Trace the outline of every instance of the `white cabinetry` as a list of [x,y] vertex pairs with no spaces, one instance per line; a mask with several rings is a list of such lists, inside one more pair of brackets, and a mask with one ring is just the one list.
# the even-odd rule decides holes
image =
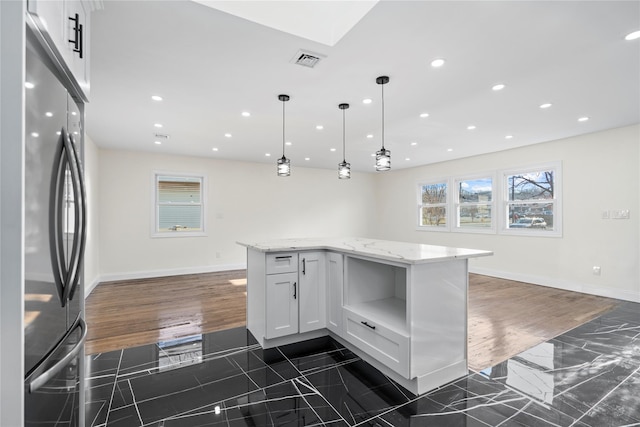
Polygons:
[[90,9],[87,1],[77,0],[28,0],[27,7],[33,23],[40,32],[45,41],[53,50],[58,52],[59,57],[53,59],[59,66],[63,75],[68,79],[73,87],[84,101],[88,101],[89,91],[89,43]]
[[[255,337],[270,340],[291,335],[319,330],[326,328],[326,295],[325,284],[326,278],[325,253],[321,251],[311,251],[307,252],[276,253],[263,256],[266,274],[262,278],[253,276],[249,280],[251,289],[257,281],[264,289],[264,310],[257,311],[264,314],[263,319],[255,318],[248,312],[248,324],[254,335],[260,335],[250,326],[264,324],[263,337]],[[259,305],[249,290],[248,295],[248,307]],[[255,295],[260,295],[258,290]]]
[[327,298],[327,328],[331,331],[338,335],[342,334],[343,302],[343,255],[335,252],[327,252],[327,282],[326,286]]
[[467,374],[467,314],[468,258],[491,255],[486,251],[354,238],[339,240],[287,240],[243,245],[247,247],[247,268],[248,286],[247,327],[263,348],[289,344],[329,334],[373,366],[415,394],[421,394]]
[[409,349],[410,339],[407,318],[407,265],[398,265],[375,262],[358,258],[346,256],[346,280],[344,310],[344,326],[343,337],[348,341],[387,366],[405,377],[409,379]]
[[325,252],[303,252],[299,254],[299,267],[298,271],[299,285],[299,299],[298,303],[299,311],[299,332],[303,333],[321,329],[326,327],[326,277],[325,256]]

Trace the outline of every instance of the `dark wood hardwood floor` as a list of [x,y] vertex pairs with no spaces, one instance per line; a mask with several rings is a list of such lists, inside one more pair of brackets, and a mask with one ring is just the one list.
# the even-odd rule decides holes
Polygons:
[[[180,337],[226,329],[246,325],[246,270],[100,283],[86,301],[86,315],[88,326],[86,353],[91,354],[132,347]],[[468,357],[470,369],[479,370],[491,366],[592,319],[616,306],[617,300],[480,275],[471,274],[469,290],[469,317]]]

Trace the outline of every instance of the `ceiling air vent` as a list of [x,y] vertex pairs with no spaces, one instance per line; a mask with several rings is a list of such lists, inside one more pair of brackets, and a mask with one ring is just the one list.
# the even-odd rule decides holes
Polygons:
[[314,68],[318,63],[322,59],[326,58],[326,55],[321,54],[309,51],[299,50],[291,61],[292,63],[310,68]]
[[169,139],[169,135],[168,134],[164,134],[156,133],[154,134],[155,138],[160,139]]

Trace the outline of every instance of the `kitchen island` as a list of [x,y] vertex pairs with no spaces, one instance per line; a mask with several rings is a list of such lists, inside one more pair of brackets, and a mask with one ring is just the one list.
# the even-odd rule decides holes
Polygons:
[[493,255],[488,251],[359,238],[310,238],[306,239],[284,239],[262,242],[237,242],[247,248],[247,328],[264,349],[329,335],[349,348],[366,361],[413,393],[421,394],[467,374],[467,314],[468,262],[470,258]]

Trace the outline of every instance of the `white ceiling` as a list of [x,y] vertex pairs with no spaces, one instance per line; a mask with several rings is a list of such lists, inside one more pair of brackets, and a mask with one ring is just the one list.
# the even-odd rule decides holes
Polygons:
[[[384,88],[385,112],[385,147],[391,150],[393,170],[503,150],[628,125],[640,122],[640,40],[626,41],[624,35],[640,29],[640,1],[445,1],[315,2],[248,2],[126,1],[105,0],[103,9],[92,13],[91,46],[91,97],[87,109],[86,130],[99,147],[273,163],[282,155],[282,104],[276,96],[287,93],[292,99],[286,103],[286,154],[292,161],[292,176],[297,166],[336,169],[342,158],[342,112],[337,105],[344,102],[352,105],[346,112],[346,158],[356,171],[374,171],[372,153],[381,147],[381,87],[375,83],[376,76],[389,75],[390,81]],[[291,63],[300,48],[327,56],[313,69]],[[445,66],[433,69],[429,63],[436,58],[445,58]],[[171,135],[160,145],[154,144],[156,132]],[[497,82],[507,85],[501,92],[491,90]],[[163,102],[152,101],[151,95],[163,96]],[[553,103],[549,109],[539,109],[541,103]],[[364,97],[374,100],[370,105],[363,104]],[[208,6],[226,8],[231,14]]]

